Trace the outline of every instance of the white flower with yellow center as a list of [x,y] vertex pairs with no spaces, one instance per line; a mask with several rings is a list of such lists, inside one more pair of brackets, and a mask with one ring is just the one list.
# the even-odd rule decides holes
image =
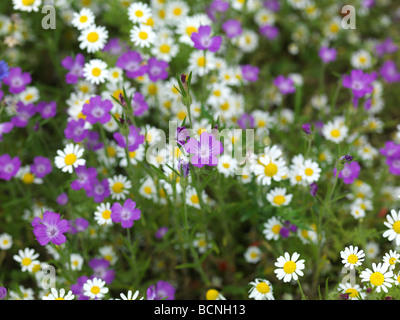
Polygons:
[[[109,75],[108,79],[110,82],[111,83],[115,84],[120,83],[123,79],[123,71],[121,68],[117,67],[114,67],[109,69]],[[118,97],[117,98],[118,100]]]
[[70,264],[67,263],[66,267],[69,269],[74,271],[75,270],[80,271],[82,268],[84,260],[82,256],[79,254],[75,253],[71,253],[70,256]]
[[360,285],[356,284],[352,285],[353,284],[346,282],[348,283],[339,283],[338,290],[339,292],[343,294],[347,294],[349,299],[352,300],[357,300],[364,299],[366,295],[366,292],[362,289]]
[[9,234],[5,233],[4,233],[0,235],[0,249],[2,250],[6,250],[10,249],[13,243],[12,238]]
[[75,87],[77,91],[83,94],[95,94],[96,88],[93,84],[86,80],[82,79],[79,79]]
[[147,48],[154,44],[156,39],[156,35],[151,27],[146,25],[141,25],[139,26],[133,26],[133,27],[130,32],[130,39],[133,44],[137,46],[142,48],[145,47]]
[[274,300],[272,284],[268,280],[264,279],[256,278],[255,280],[250,282],[249,285],[252,285],[252,287],[249,291],[249,298],[256,300]]
[[55,158],[55,163],[56,167],[60,169],[64,172],[73,173],[73,169],[79,166],[85,165],[86,160],[82,158],[83,152],[84,154],[84,149],[79,146],[80,145],[75,145],[71,143],[66,145],[66,147],[62,150],[57,150],[57,154],[58,154]]
[[286,194],[287,191],[286,188],[280,188],[278,187],[273,189],[268,193],[266,197],[269,202],[270,202],[272,206],[274,206],[278,207],[287,205],[291,202],[293,195],[291,194]]
[[226,300],[226,299],[218,290],[214,289],[208,289],[206,293],[206,300]]
[[[132,290],[128,290],[127,295],[123,294],[125,293],[120,293],[120,295],[121,299],[117,298],[114,300],[136,300],[138,298],[139,294],[139,290],[135,291],[135,293],[134,294]],[[143,297],[139,299],[142,300],[145,298]]]
[[96,222],[100,225],[112,225],[111,212],[111,204],[108,202],[104,203],[99,204],[96,208],[96,210],[94,213],[94,218]]
[[210,94],[208,98],[207,99],[207,104],[211,105],[212,107],[216,107],[222,103],[227,98],[232,94],[230,87],[224,83],[218,82],[216,82],[208,85]]
[[67,294],[65,294],[66,292],[64,288],[61,288],[59,291],[55,288],[51,288],[51,293],[49,293],[46,297],[46,295],[42,297],[42,300],[74,300],[75,296],[70,289]]
[[379,253],[380,251],[379,244],[375,242],[371,241],[365,245],[365,248],[366,256],[371,259],[375,259]]
[[106,282],[96,277],[92,279],[88,279],[86,282],[83,286],[84,295],[90,298],[91,299],[101,299],[108,293],[109,289],[105,286]]
[[365,254],[363,250],[359,250],[357,246],[353,247],[351,244],[350,246],[345,248],[344,250],[340,252],[340,255],[342,259],[342,263],[344,264],[344,267],[350,267],[348,268],[353,269],[356,267],[360,266],[364,260]]
[[244,29],[240,35],[232,39],[232,42],[238,46],[240,50],[246,53],[253,52],[258,46],[259,42],[259,38],[258,34],[254,31],[250,29]]
[[141,185],[139,189],[139,193],[144,197],[148,199],[150,199],[154,198],[157,194],[157,187],[154,181],[151,177],[147,177],[141,184]]
[[30,104],[34,103],[38,101],[40,97],[39,91],[36,87],[30,86],[28,86],[24,91],[18,94],[18,100],[24,103],[25,104]]
[[13,9],[27,12],[33,12],[31,11],[38,12],[39,10],[39,8],[42,3],[42,0],[13,0]]
[[151,53],[157,58],[165,61],[168,62],[178,54],[179,50],[179,46],[175,44],[174,40],[171,38],[168,38],[155,42],[152,48],[151,49]]
[[386,215],[387,222],[385,220],[384,225],[389,229],[384,232],[382,236],[390,241],[394,240],[397,246],[399,246],[400,244],[400,213],[397,213],[393,208],[390,213]]
[[[132,151],[128,152],[129,160],[132,165],[136,165],[140,162],[143,161],[145,154],[145,147],[142,143],[135,151]],[[120,160],[119,163],[120,167],[127,167],[128,161],[126,157],[126,152],[125,148],[118,147],[117,150],[117,156]]]
[[43,179],[36,177],[34,173],[31,172],[31,169],[29,165],[28,165],[20,167],[20,168],[16,175],[16,177],[20,178],[23,183],[27,185],[36,184],[41,184],[43,183]]
[[10,290],[8,299],[11,300],[34,300],[34,293],[33,289],[29,288],[26,288],[21,285],[20,287],[19,285],[19,291],[15,292],[17,291]]
[[341,25],[341,18],[336,17],[326,24],[324,32],[328,39],[329,39],[333,40],[337,38],[342,28]]
[[301,165],[299,170],[302,175],[302,179],[306,181],[309,184],[318,181],[318,180],[320,176],[321,170],[317,162],[315,162],[310,159],[306,159]]
[[109,76],[109,70],[106,68],[108,67],[107,63],[102,60],[98,59],[93,59],[86,63],[85,64],[83,70],[83,75],[86,80],[93,84],[97,85],[101,83],[104,83]]
[[351,63],[352,67],[358,69],[362,69],[364,70],[370,68],[372,65],[372,60],[371,55],[367,50],[361,49],[353,54],[351,57]]
[[[200,20],[194,17],[185,17],[184,19],[180,21],[176,28],[176,32],[179,37],[179,42],[190,45],[193,45],[193,40],[192,42],[191,37],[192,33],[197,32],[200,25]],[[205,23],[204,25],[209,25],[209,23]]]
[[165,8],[166,18],[168,22],[174,25],[176,25],[180,23],[187,15],[190,9],[187,3],[183,1],[179,0],[174,0],[176,1],[168,1],[168,2]]
[[188,187],[188,189],[186,191],[186,202],[188,205],[196,208],[199,209],[201,208],[200,204],[201,202],[201,198],[199,197],[202,197],[203,202],[205,198],[205,194],[204,189],[201,195],[198,195],[194,187]]
[[124,200],[132,187],[131,181],[125,176],[124,176],[120,174],[107,179],[109,184],[110,194],[111,192],[111,198],[117,200]]
[[167,162],[169,155],[168,151],[166,148],[162,148],[164,149],[153,150],[153,152],[146,152],[146,160],[151,164],[158,168]]
[[73,17],[71,21],[72,26],[73,26],[79,30],[81,30],[85,29],[94,24],[95,18],[94,14],[92,10],[88,8],[82,8],[79,12],[75,12],[73,13]]
[[267,222],[262,226],[264,226],[263,233],[266,239],[269,240],[278,240],[280,235],[280,231],[283,226],[283,224],[281,220],[277,217],[272,217],[267,220]]
[[79,44],[80,49],[85,50],[89,53],[93,53],[103,49],[107,41],[108,37],[108,30],[103,26],[90,25],[90,26],[82,30],[78,38]]
[[236,171],[238,165],[237,160],[230,155],[228,154],[223,154],[219,159],[217,166],[218,171],[226,177],[232,177],[235,175]]
[[215,55],[211,52],[206,52],[206,53],[200,50],[195,50],[190,54],[189,59],[189,64],[188,71],[192,71],[193,75],[200,76],[200,77],[206,75],[204,74],[208,74],[211,70],[215,69]]
[[361,206],[357,203],[353,203],[350,208],[350,214],[356,219],[360,219],[364,218],[366,214],[365,210],[361,208]]
[[99,248],[99,252],[100,256],[110,262],[110,265],[114,265],[118,259],[117,253],[111,245],[106,245],[104,246]]
[[140,24],[145,23],[149,20],[148,19],[152,17],[152,13],[150,8],[147,3],[139,2],[133,2],[128,8],[128,16],[130,21],[134,23],[138,23]]
[[379,264],[372,263],[372,271],[368,268],[360,273],[360,277],[362,282],[368,282],[375,288],[378,293],[382,291],[382,290],[387,293],[388,292],[388,288],[392,287],[392,283],[396,280],[393,279],[393,272],[389,270],[389,264],[383,263],[377,263]]
[[316,244],[318,239],[317,235],[316,225],[314,224],[312,224],[308,227],[302,228],[298,228],[297,230],[297,234],[300,240],[305,244],[309,244],[311,243]]
[[278,268],[274,270],[278,279],[281,280],[283,279],[283,282],[289,282],[293,279],[294,280],[298,280],[298,277],[305,274],[301,271],[305,268],[304,263],[305,259],[298,260],[300,256],[297,252],[293,252],[292,256],[286,251],[283,256],[280,256],[274,264]]
[[335,143],[339,143],[343,141],[348,135],[348,127],[340,120],[335,120],[327,122],[324,126],[323,125],[322,132],[323,136],[328,140],[333,142]]
[[34,251],[36,250],[28,248],[23,249],[25,250],[18,250],[18,255],[14,255],[13,258],[16,261],[20,263],[22,272],[28,271],[32,273],[33,267],[40,261],[36,260],[39,256],[40,255]]
[[247,248],[244,254],[244,259],[245,257],[246,262],[254,264],[260,261],[262,252],[260,248],[258,246],[252,245]]
[[276,18],[275,13],[265,8],[260,8],[262,9],[258,10],[254,16],[254,19],[256,23],[259,27],[263,26],[267,24],[270,25],[274,25],[276,20]]
[[395,268],[397,263],[399,262],[400,254],[395,251],[391,250],[390,249],[389,253],[385,253],[384,257],[383,258],[383,263],[385,263],[389,264],[389,269],[393,271]]
[[254,168],[254,173],[256,176],[256,180],[259,184],[266,185],[270,185],[273,179],[275,181],[280,181],[285,178],[286,178],[289,172],[288,171],[285,160],[281,158],[282,152],[276,145],[271,147],[265,147],[264,154],[259,156],[258,160]]

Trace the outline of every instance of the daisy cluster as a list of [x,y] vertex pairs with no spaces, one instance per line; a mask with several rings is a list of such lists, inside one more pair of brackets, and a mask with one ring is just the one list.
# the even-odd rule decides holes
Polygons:
[[[397,102],[400,79],[399,34],[393,26],[400,21],[400,8],[394,0],[355,1],[357,29],[344,28],[340,5],[335,0],[219,0],[197,1],[171,0],[114,1],[78,0],[14,0],[0,3],[0,230],[0,299],[86,300],[239,299],[271,300],[280,299],[400,299],[400,270],[397,263],[400,256],[400,128]],[[43,30],[39,23],[43,5],[51,5],[56,11],[56,29]]]

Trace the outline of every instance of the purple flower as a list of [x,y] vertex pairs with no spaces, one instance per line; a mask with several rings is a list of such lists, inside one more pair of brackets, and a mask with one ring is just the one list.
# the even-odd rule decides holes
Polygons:
[[392,141],[389,141],[385,142],[385,147],[379,150],[382,155],[386,157],[400,157],[400,144],[397,144]]
[[400,73],[397,69],[397,67],[394,61],[389,60],[384,63],[380,69],[379,72],[383,79],[388,83],[400,82]]
[[85,165],[81,166],[78,166],[75,170],[75,172],[78,178],[71,183],[71,189],[76,190],[85,189],[83,190],[89,191],[92,187],[94,181],[96,181],[97,173],[96,168],[92,167],[88,168],[87,169]]
[[125,200],[123,207],[121,204],[117,202],[112,205],[111,210],[111,218],[114,223],[121,223],[121,227],[124,228],[131,228],[136,220],[139,220],[141,215],[141,210],[136,208],[136,204],[133,200],[129,199]]
[[86,119],[89,123],[94,124],[98,122],[104,124],[110,121],[111,117],[109,113],[113,106],[111,102],[107,99],[103,100],[100,96],[95,96],[90,99],[88,103],[84,104],[82,111],[83,114],[87,116]]
[[31,167],[31,172],[35,174],[38,178],[43,178],[48,174],[52,172],[52,166],[51,161],[49,158],[41,156],[35,156],[33,160],[33,164],[31,164],[30,169]]
[[95,131],[90,131],[88,135],[88,138],[86,144],[87,149],[95,151],[100,150],[104,146],[102,142],[98,139],[100,139],[100,135],[99,132]]
[[259,29],[260,34],[266,38],[270,40],[272,40],[276,39],[279,34],[279,30],[278,27],[266,24],[266,25],[261,26]]
[[43,218],[35,217],[31,224],[34,228],[33,232],[40,245],[44,246],[51,242],[56,245],[60,245],[66,242],[66,238],[64,233],[68,232],[69,228],[69,223],[66,219],[61,219],[60,214],[48,211],[43,212]]
[[94,276],[99,278],[106,282],[108,284],[109,284],[114,280],[115,274],[115,270],[109,269],[110,263],[107,259],[103,258],[94,258],[89,261],[89,267],[93,270],[94,274]]
[[340,158],[339,160],[343,163],[350,162],[354,159],[353,156],[349,155],[345,155],[341,157]]
[[0,287],[0,300],[4,299],[7,295],[7,289],[4,287]]
[[[361,167],[357,161],[352,161],[354,162],[349,162],[345,163],[343,169],[339,172],[339,176],[338,177],[342,179],[345,184],[350,184],[354,182],[354,181],[359,175]],[[334,170],[334,176],[336,176],[337,172],[336,167]]]
[[212,10],[216,12],[224,12],[228,10],[230,5],[229,6],[229,2],[224,1],[220,0],[214,0],[210,5]]
[[250,82],[256,82],[258,79],[258,75],[260,70],[258,67],[247,64],[248,65],[242,65],[241,68],[242,74],[244,79]]
[[0,156],[0,179],[3,179],[8,181],[13,177],[16,175],[20,168],[21,164],[19,157],[15,156],[17,157],[11,158],[9,154],[4,154]]
[[163,238],[166,233],[167,233],[168,229],[168,227],[164,226],[162,227],[161,227],[156,231],[155,236],[158,240],[159,239]]
[[[134,151],[139,148],[139,147],[143,142],[144,144],[145,136],[139,134],[140,128],[136,128],[136,127],[132,125],[129,127],[128,142],[128,148],[130,152]],[[114,138],[117,142],[120,147],[125,148],[127,147],[125,138],[121,133],[117,132],[113,134]]]
[[73,119],[68,122],[67,125],[66,129],[64,130],[65,138],[70,139],[71,139],[76,143],[78,143],[87,138],[89,134],[89,130],[85,128],[85,120],[81,118],[77,120]]
[[40,113],[40,114],[44,119],[51,118],[55,117],[55,116],[57,112],[57,105],[55,101],[50,101],[52,102],[39,102],[36,106],[36,112]]
[[9,86],[9,92],[13,94],[17,94],[24,91],[26,87],[32,80],[30,74],[27,72],[22,72],[21,68],[17,67],[13,67],[15,68],[11,68],[7,77],[3,79],[3,83]]
[[118,55],[122,53],[123,53],[123,51],[129,48],[126,44],[127,43],[121,42],[119,38],[110,38],[106,45],[104,46],[103,51],[106,52],[107,52],[113,55]]
[[84,54],[78,53],[75,58],[75,59],[71,56],[67,56],[67,57],[63,59],[61,63],[64,68],[68,70],[68,72],[66,75],[65,80],[67,84],[76,84],[79,79],[79,78],[83,77],[83,69],[85,62]]
[[315,197],[318,190],[318,186],[315,181],[314,183],[313,181],[313,183],[309,185],[310,189],[310,194],[314,197]]
[[389,157],[386,159],[386,163],[389,167],[389,172],[392,174],[396,175],[400,175],[400,158],[398,155],[397,157],[393,156],[394,157]]
[[335,61],[337,56],[337,51],[335,48],[323,47],[322,47],[319,52],[319,56],[324,63],[327,63]]
[[19,101],[16,105],[17,106],[16,111],[16,115],[11,118],[11,121],[15,127],[26,127],[28,123],[30,118],[36,113],[36,109],[34,105],[35,104],[26,104],[26,106],[23,102]]
[[264,7],[269,10],[274,12],[278,12],[280,10],[281,6],[279,0],[267,0],[263,2]]
[[98,181],[98,179],[93,179],[91,188],[89,190],[85,190],[88,197],[93,197],[93,200],[97,203],[104,202],[102,201],[110,195],[110,193],[108,180],[109,179],[105,178],[101,181]]
[[147,72],[150,80],[154,82],[155,82],[160,79],[163,80],[167,78],[168,77],[168,73],[166,70],[169,66],[168,62],[161,60],[156,59],[158,58],[153,57],[148,60],[147,68]]
[[176,142],[182,146],[185,144],[187,140],[190,136],[188,130],[184,127],[178,127],[176,133]]
[[222,26],[222,29],[225,33],[228,38],[233,38],[241,34],[242,32],[241,22],[239,20],[231,19],[226,21],[225,21]]
[[192,164],[197,167],[202,167],[205,165],[212,166],[216,166],[218,163],[218,158],[215,156],[222,153],[224,149],[221,142],[217,140],[214,135],[206,132],[203,132],[200,136],[200,142],[194,138],[190,138],[185,145],[185,149],[188,153],[193,154],[191,161]]
[[290,234],[290,230],[286,227],[282,227],[279,231],[280,236],[283,238],[288,238]]
[[141,56],[139,52],[133,51],[128,51],[121,55],[118,59],[116,63],[116,66],[126,71],[126,76],[129,78],[135,78],[141,76],[143,76],[147,71],[147,66],[142,63],[143,61]]
[[386,54],[390,54],[395,52],[398,50],[398,46],[394,44],[393,40],[391,38],[387,38],[382,42],[376,45],[375,50],[375,51],[379,58]]
[[146,294],[147,300],[174,300],[175,298],[175,289],[170,283],[166,281],[161,280],[156,283],[156,285],[152,285],[147,289]]
[[65,205],[68,203],[68,195],[64,192],[65,193],[61,193],[56,199],[56,202],[60,205],[64,206]]
[[74,220],[70,221],[70,224],[69,233],[74,234],[85,231],[88,227],[89,225],[89,221],[84,218],[80,217],[81,218],[77,218]]
[[12,122],[2,122],[4,123],[0,123],[0,141],[4,140],[3,139],[2,137],[4,133],[8,133],[12,130],[14,126]]
[[245,113],[243,113],[239,119],[238,118],[237,122],[241,129],[246,130],[244,129],[250,128],[254,128],[255,123],[253,122],[255,121],[253,116],[249,114]]
[[372,82],[376,79],[377,75],[375,72],[369,74],[362,71],[362,70],[356,69],[352,70],[350,75],[344,75],[342,81],[343,86],[352,90],[352,92],[355,98],[361,98],[368,94],[372,93],[374,88],[373,87]]
[[303,131],[307,134],[311,134],[311,125],[308,123],[304,124],[302,126]]
[[1,60],[0,63],[0,84],[1,82],[4,78],[8,77],[9,73],[9,67],[7,63],[3,60]]
[[195,48],[201,50],[208,50],[212,52],[214,52],[218,51],[220,47],[222,42],[222,38],[221,36],[217,36],[211,37],[211,27],[209,26],[200,26],[197,32],[193,32],[191,36],[191,40],[193,41],[194,45]]
[[149,107],[146,101],[144,96],[139,92],[136,92],[133,97],[132,100],[132,105],[133,111],[135,116],[139,116],[149,109]]
[[278,88],[281,93],[285,95],[294,93],[296,90],[293,80],[289,77],[286,78],[282,75],[280,75],[274,79],[273,84]]
[[179,172],[184,176],[182,177],[187,178],[189,176],[190,172],[190,164],[181,159],[178,164]]

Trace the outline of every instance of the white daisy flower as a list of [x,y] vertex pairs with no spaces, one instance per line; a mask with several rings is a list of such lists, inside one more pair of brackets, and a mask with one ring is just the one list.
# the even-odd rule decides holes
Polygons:
[[282,151],[276,146],[275,146],[265,148],[264,154],[259,156],[258,161],[255,165],[254,169],[254,173],[256,176],[256,181],[264,185],[270,185],[273,179],[275,181],[280,181],[285,178],[288,174],[288,169],[285,161],[282,157]]
[[249,291],[249,298],[251,298],[255,300],[274,300],[272,284],[268,280],[264,279],[256,278],[255,280],[250,282],[249,285],[252,285],[252,287]]
[[163,39],[158,40],[160,41],[155,42],[152,48],[151,47],[151,52],[153,55],[159,59],[169,62],[177,55],[179,51],[179,47],[172,38],[167,38]]
[[136,25],[131,29],[130,34],[130,39],[133,44],[142,48],[145,47],[149,47],[154,44],[154,43],[156,39],[156,35],[153,30],[150,26],[144,25],[136,26]]
[[155,183],[152,177],[147,177],[142,183],[139,189],[139,193],[144,197],[148,199],[150,199],[154,198],[157,194],[157,188]]
[[348,268],[353,269],[356,267],[360,266],[364,260],[365,254],[363,250],[358,250],[357,246],[353,247],[352,245],[349,247],[347,247],[342,251],[340,253],[344,267],[350,267]]
[[36,177],[34,173],[31,172],[31,170],[30,165],[26,165],[21,167],[20,168],[16,175],[16,177],[20,178],[24,184],[28,185],[35,184],[41,184],[43,183],[43,179]]
[[174,25],[179,23],[183,18],[187,16],[188,13],[190,8],[186,2],[180,0],[176,0],[174,1],[168,1],[165,8],[166,18],[168,22]]
[[223,154],[219,159],[217,166],[218,171],[223,174],[226,178],[229,177],[233,177],[235,174],[236,170],[238,166],[237,160],[230,155],[228,154]]
[[278,240],[280,235],[280,231],[283,226],[282,222],[279,218],[275,217],[270,217],[272,218],[268,219],[266,223],[264,223],[264,228],[263,233],[266,239],[269,240]]
[[389,264],[383,263],[377,263],[379,264],[372,263],[372,270],[368,269],[362,271],[360,275],[361,281],[365,282],[369,282],[374,287],[375,287],[378,293],[382,290],[387,293],[388,292],[388,288],[392,287],[392,282],[394,282],[393,276],[393,272],[389,270]]
[[1,235],[0,233],[0,249],[2,250],[6,250],[10,249],[13,243],[12,236],[6,233],[2,233]]
[[82,30],[78,40],[80,43],[79,47],[83,50],[85,49],[89,53],[93,53],[103,49],[107,41],[108,37],[108,30],[103,26],[90,25],[90,26]]
[[67,268],[71,267],[71,270],[75,270],[79,271],[83,268],[82,267],[84,261],[83,257],[79,254],[75,253],[71,253],[70,256],[70,264],[67,264]]
[[358,69],[362,69],[364,70],[370,68],[372,65],[372,60],[371,55],[367,50],[361,49],[353,54],[351,57],[351,63],[352,67]]
[[95,18],[94,14],[92,10],[88,8],[82,8],[79,12],[75,12],[73,13],[73,17],[71,21],[72,26],[76,27],[79,31],[85,29],[94,24]]
[[42,0],[12,0],[14,10],[18,10],[28,12],[33,12],[31,11],[38,12],[39,10],[39,8],[42,3]]
[[108,67],[107,63],[102,60],[98,59],[93,59],[86,63],[85,64],[83,70],[83,75],[86,80],[93,84],[97,85],[101,83],[104,83],[109,76],[109,70],[106,68]]
[[[145,154],[145,147],[142,143],[137,150],[128,152],[129,160],[132,165],[136,165],[140,162],[143,161]],[[117,150],[117,157],[120,159],[119,164],[120,167],[127,167],[128,161],[126,157],[126,151],[124,148],[118,147]]]
[[74,168],[81,166],[86,164],[86,160],[82,158],[83,152],[85,150],[78,145],[71,144],[66,144],[66,147],[62,150],[57,150],[57,154],[58,154],[55,158],[55,165],[64,172],[72,173]]
[[390,249],[389,253],[385,253],[385,254],[383,258],[383,263],[385,263],[389,264],[389,269],[393,271],[395,268],[396,267],[396,263],[398,263],[400,256],[400,254],[395,251],[391,250]]
[[301,165],[299,169],[300,172],[303,180],[310,184],[314,182],[319,181],[318,180],[320,176],[321,170],[317,162],[313,161],[310,159],[306,159]]
[[278,268],[274,270],[278,279],[281,280],[283,279],[284,282],[290,282],[293,278],[293,280],[297,280],[299,276],[303,276],[305,274],[301,271],[305,268],[304,263],[305,259],[298,260],[300,256],[297,252],[293,252],[292,256],[286,251],[283,256],[280,256],[274,264]]
[[244,255],[246,262],[254,264],[260,261],[262,252],[260,248],[257,246],[252,245],[247,248]]
[[291,201],[293,196],[292,194],[286,194],[286,188],[281,188],[277,187],[268,192],[266,196],[267,199],[271,204],[272,205],[277,207],[282,206],[288,205]]
[[89,297],[89,298],[93,299],[97,298],[98,299],[102,299],[109,290],[107,287],[105,287],[106,282],[96,277],[92,279],[88,279],[86,283],[83,286],[84,295]]
[[32,86],[27,86],[25,90],[22,92],[18,94],[18,99],[25,104],[29,104],[34,103],[38,101],[40,97],[39,91],[36,87]]
[[132,187],[131,181],[125,176],[124,176],[120,174],[108,179],[111,196],[112,199],[119,200],[124,200]]
[[111,245],[105,245],[107,246],[100,247],[99,250],[100,256],[110,262],[110,265],[114,265],[118,259],[118,258],[117,254],[114,249]]
[[339,283],[338,290],[340,292],[344,294],[348,294],[349,299],[351,300],[355,300],[364,299],[366,295],[366,292],[362,289],[360,285],[357,284],[351,285],[351,283]]
[[49,295],[45,296],[42,297],[42,300],[74,300],[75,296],[70,289],[67,294],[65,294],[66,292],[64,288],[61,288],[59,291],[55,288],[51,288],[51,292]]
[[226,299],[218,290],[214,289],[208,289],[206,293],[206,300],[226,300]]
[[334,143],[338,143],[342,142],[346,137],[347,139],[348,132],[348,128],[342,121],[338,120],[334,120],[328,122],[323,126],[322,131],[323,136],[328,140],[334,142]]
[[128,8],[128,16],[130,21],[134,23],[140,23],[138,24],[146,23],[149,18],[152,17],[152,13],[150,8],[147,3],[139,2],[133,2]]
[[22,272],[28,271],[31,273],[35,264],[40,263],[37,259],[39,256],[38,252],[37,254],[34,249],[26,248],[23,250],[18,250],[18,255],[14,255],[13,258],[16,261],[20,263]]
[[388,229],[383,234],[383,238],[388,238],[389,241],[395,240],[397,246],[399,246],[400,244],[400,211],[398,214],[393,208],[390,213],[386,215],[387,222],[385,220],[384,224]]

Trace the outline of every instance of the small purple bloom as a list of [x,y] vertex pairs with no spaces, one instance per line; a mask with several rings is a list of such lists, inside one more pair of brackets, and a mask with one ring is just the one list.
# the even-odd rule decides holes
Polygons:
[[83,77],[83,69],[85,62],[84,54],[78,53],[74,59],[72,56],[67,56],[67,57],[63,59],[61,63],[64,68],[68,70],[68,72],[66,75],[65,79],[67,84],[75,84],[78,82],[79,78]]
[[13,177],[16,175],[20,168],[21,164],[19,157],[15,156],[17,157],[11,158],[9,154],[4,154],[0,156],[0,179],[3,179],[8,181]]
[[189,163],[184,161],[185,160],[179,160],[178,166],[180,174],[181,173],[185,179],[186,178],[189,176],[190,172],[190,165]]
[[190,138],[185,145],[185,149],[188,153],[193,154],[191,158],[191,163],[196,167],[202,167],[206,165],[211,166],[216,166],[218,163],[218,158],[215,156],[222,153],[224,149],[222,143],[216,139],[214,135],[206,132],[203,132],[200,136],[200,142],[194,138]]
[[50,101],[52,102],[39,102],[36,106],[36,110],[42,117],[42,118],[46,119],[55,117],[55,116],[57,112],[57,105],[55,101]]
[[146,102],[145,98],[140,92],[136,92],[133,97],[131,102],[133,110],[135,116],[140,116],[146,111],[149,109],[148,103]]
[[89,123],[94,124],[98,122],[104,124],[111,120],[111,116],[108,112],[113,108],[112,102],[106,99],[104,100],[99,96],[95,96],[90,99],[88,103],[84,104],[82,111],[83,114],[87,116],[86,119]]
[[266,25],[261,26],[259,29],[260,34],[266,38],[270,40],[273,40],[277,38],[279,34],[279,30],[278,27],[271,25],[266,24]]
[[396,175],[400,175],[400,156],[394,156],[386,158],[386,163],[389,167],[389,172],[392,174]]
[[156,285],[152,285],[147,289],[146,294],[147,300],[174,300],[175,298],[175,289],[170,283],[166,281],[161,280],[156,283]]
[[190,136],[188,130],[184,127],[178,127],[176,133],[176,142],[182,146],[185,144],[187,140]]
[[319,52],[319,56],[324,63],[327,63],[335,61],[337,56],[337,51],[335,48],[323,47],[322,47]]
[[255,122],[253,121],[255,121],[253,116],[249,114],[245,113],[243,113],[239,119],[238,118],[237,122],[241,129],[245,130],[246,129],[250,128],[254,128]]
[[281,93],[285,95],[294,93],[296,90],[293,80],[289,77],[287,77],[287,78],[282,75],[280,75],[274,79],[273,84],[278,88]]
[[89,267],[93,270],[94,274],[94,276],[99,278],[106,282],[108,284],[109,284],[114,280],[115,274],[115,270],[109,269],[110,263],[107,259],[103,258],[94,258],[89,261]]
[[288,238],[290,234],[290,230],[288,228],[284,227],[282,227],[279,231],[280,236],[283,238]]
[[0,300],[4,299],[7,295],[7,289],[4,287],[0,287]]
[[[140,128],[136,128],[136,127],[132,125],[129,127],[128,142],[128,148],[130,152],[134,151],[139,148],[139,147],[143,142],[144,144],[145,136],[139,134]],[[125,148],[127,147],[125,138],[121,133],[117,132],[115,132],[113,136],[114,136],[114,138],[117,142],[120,147]]]
[[83,166],[79,166],[75,168],[75,172],[78,178],[71,183],[71,189],[76,190],[85,189],[83,190],[89,191],[92,187],[94,181],[96,181],[97,173],[96,168],[92,167],[87,168],[84,164]]
[[383,79],[388,83],[400,82],[400,73],[397,69],[397,67],[394,61],[389,60],[384,63],[380,69],[379,72]]
[[61,218],[60,214],[48,211],[43,212],[43,218],[35,217],[31,224],[34,228],[33,232],[40,245],[44,246],[51,242],[56,245],[60,245],[66,242],[66,238],[64,233],[68,232],[69,228],[69,222],[66,220]]
[[242,65],[241,68],[242,74],[244,79],[250,82],[256,82],[258,79],[258,75],[260,71],[260,70],[258,67],[254,66],[247,64],[249,65]]
[[13,94],[17,94],[24,91],[26,87],[26,85],[30,84],[32,80],[30,74],[27,72],[22,72],[21,68],[17,67],[15,67],[10,69],[8,76],[3,79],[3,83],[9,86],[9,92]]
[[9,67],[7,63],[3,60],[1,60],[0,63],[0,84],[1,82],[4,78],[8,77],[9,73]]
[[104,46],[103,51],[106,52],[107,52],[113,55],[118,55],[124,52],[124,50],[128,49],[129,47],[123,42],[118,38],[110,38],[106,45]]
[[155,236],[158,239],[160,239],[164,237],[164,236],[167,232],[169,230],[168,227],[164,226],[162,227],[161,227],[156,231]]
[[87,149],[94,151],[100,150],[104,146],[102,142],[98,139],[100,139],[100,133],[96,131],[90,131],[88,135],[88,138],[86,144]]
[[349,162],[350,162],[354,159],[353,156],[349,155],[345,155],[341,157],[340,160],[341,161],[344,163]]
[[304,124],[302,126],[303,131],[307,134],[311,134],[311,125],[308,123]]
[[313,183],[309,185],[310,189],[310,194],[314,197],[315,197],[318,190],[318,186],[315,181],[314,183],[313,181]]
[[[358,178],[360,171],[361,167],[357,161],[352,161],[354,162],[349,162],[345,163],[343,169],[339,172],[339,176],[338,177],[342,179],[345,184],[351,184],[355,181],[354,180]],[[334,170],[334,176],[336,176],[337,172],[336,167]]]
[[80,217],[81,218],[77,218],[74,220],[70,221],[70,224],[69,233],[74,234],[85,231],[88,227],[89,225],[89,221],[84,218]]
[[31,164],[31,172],[35,174],[38,178],[43,178],[47,175],[52,172],[52,166],[51,161],[49,158],[41,156],[36,156],[33,160],[33,164]]
[[71,139],[76,143],[78,143],[82,141],[86,138],[87,138],[89,134],[89,130],[85,128],[85,120],[81,118],[77,120],[73,119],[68,122],[67,125],[66,129],[64,130],[64,134],[66,139]]
[[222,42],[222,38],[221,36],[217,36],[211,37],[211,26],[200,26],[197,32],[193,32],[191,36],[195,48],[201,50],[208,50],[212,52],[214,52],[218,51],[220,47]]
[[380,149],[379,150],[382,155],[386,157],[400,157],[400,144],[397,144],[392,141],[388,141],[386,142],[385,143],[385,147]]
[[384,56],[386,54],[390,54],[395,52],[398,50],[398,46],[394,44],[393,40],[391,38],[387,38],[382,42],[376,45],[375,50],[375,51],[379,58],[380,57]]
[[214,0],[210,5],[212,10],[216,12],[225,12],[229,9],[230,3],[222,0]]
[[240,35],[242,32],[241,22],[239,20],[231,19],[223,23],[222,28],[228,38],[233,38]]
[[0,141],[4,140],[3,139],[3,134],[11,132],[14,126],[12,123],[13,122],[2,122],[4,123],[0,123]]
[[35,104],[26,104],[26,106],[23,102],[19,101],[16,105],[17,106],[16,111],[16,115],[11,118],[11,121],[15,127],[26,127],[28,123],[30,118],[36,113],[36,109],[34,105]]
[[56,202],[60,205],[64,206],[65,205],[68,203],[68,195],[64,192],[65,193],[61,193],[56,199]]
[[377,77],[377,73],[373,72],[369,74],[362,71],[362,70],[356,69],[352,70],[350,75],[344,75],[342,81],[344,87],[351,89],[353,94],[355,98],[361,98],[368,94],[372,93],[374,89],[372,83]]
[[143,64],[143,60],[139,52],[133,51],[129,51],[124,53],[117,59],[116,66],[126,71],[126,76],[129,78],[135,78],[141,76],[143,76],[147,71],[147,66]]
[[136,204],[133,200],[129,199],[125,200],[123,207],[121,204],[117,202],[112,205],[111,210],[111,218],[114,223],[121,223],[121,227],[124,228],[131,228],[136,220],[139,220],[141,215],[141,210],[136,208]]
[[98,179],[94,179],[92,182],[92,185],[90,189],[85,191],[88,197],[93,197],[94,201],[97,203],[104,202],[102,201],[110,195],[110,193],[108,180],[109,179],[105,178],[102,181],[98,181]]
[[263,2],[264,7],[269,10],[273,12],[278,12],[280,10],[281,6],[279,0],[267,0]]
[[158,58],[153,57],[148,60],[147,67],[147,72],[150,80],[154,82],[155,82],[160,79],[164,80],[168,77],[168,73],[166,69],[170,66],[169,65],[168,62],[161,60],[156,59]]

